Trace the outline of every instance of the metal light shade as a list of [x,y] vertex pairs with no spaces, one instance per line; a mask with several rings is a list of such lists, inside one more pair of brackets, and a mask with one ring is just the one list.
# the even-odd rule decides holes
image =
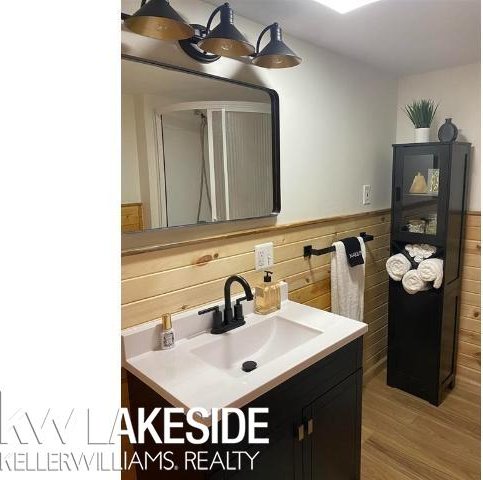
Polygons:
[[269,30],[271,37],[270,41],[261,52],[257,53],[252,63],[260,67],[275,69],[276,68],[287,68],[299,65],[301,63],[302,59],[298,56],[283,42],[281,29],[277,23],[275,23],[264,30],[260,35],[257,45],[257,52],[258,52],[261,39],[265,32]]
[[124,21],[125,25],[132,31],[138,34],[156,39],[167,40],[180,40],[189,38],[194,35],[194,29],[172,8],[167,0],[151,0],[146,3],[143,3],[140,9],[135,13]]
[[[227,2],[212,13],[207,28],[209,33],[199,42],[198,47],[203,50],[219,56],[234,57],[240,57],[252,55],[255,51],[255,49],[234,25],[234,13]],[[220,21],[219,25],[210,31],[210,25],[214,15],[220,10]]]

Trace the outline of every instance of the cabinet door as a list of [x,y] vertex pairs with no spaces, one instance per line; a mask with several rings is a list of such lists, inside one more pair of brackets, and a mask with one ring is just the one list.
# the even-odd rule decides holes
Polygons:
[[421,146],[397,147],[395,151],[395,159],[393,177],[393,239],[410,242],[442,245],[444,240],[448,193],[449,159],[449,151],[448,146]]
[[440,364],[439,380],[442,385],[455,371],[456,352],[458,336],[459,316],[459,302],[457,285],[448,288],[445,294],[442,316],[441,331],[441,341]]
[[387,384],[432,402],[437,402],[436,394],[438,381],[438,364],[439,340],[443,299],[445,294],[444,289],[432,289],[412,295],[405,293],[401,283],[389,279],[389,306],[388,339]]
[[304,444],[304,479],[309,480],[355,480],[360,478],[361,419],[362,370],[360,370],[314,402],[304,410],[304,417],[306,421],[307,438]]
[[234,472],[225,472],[224,479],[243,480],[263,480],[272,479],[289,480],[302,480],[302,448],[303,438],[298,439],[298,431],[296,427],[297,423],[302,425],[302,422],[287,422],[287,424],[282,425],[270,434],[270,444],[265,446],[256,446],[248,452],[252,457],[258,451],[260,451],[254,461],[254,470],[250,469],[250,461],[244,457],[241,470]]

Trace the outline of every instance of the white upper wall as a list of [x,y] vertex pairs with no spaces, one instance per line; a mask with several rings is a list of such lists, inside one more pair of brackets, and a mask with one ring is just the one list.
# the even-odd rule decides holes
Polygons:
[[403,110],[404,106],[416,99],[429,98],[440,104],[431,128],[431,141],[438,141],[437,133],[439,128],[446,118],[451,117],[459,130],[458,140],[471,142],[473,144],[469,187],[469,199],[468,206],[469,210],[480,211],[481,139],[480,108],[480,63],[448,69],[439,70],[423,74],[409,76],[401,78],[399,82],[397,119],[397,143],[414,142],[414,128]]
[[[122,34],[122,51],[129,54],[266,86],[275,89],[280,97],[282,211],[277,220],[282,223],[382,209],[390,207],[392,156],[391,144],[395,141],[396,125],[395,113],[397,97],[397,80],[373,68],[288,36],[284,39],[303,59],[303,63],[295,68],[283,70],[267,70],[224,58],[210,65],[203,65],[186,56],[175,43],[163,42],[143,37],[124,30]],[[198,0],[172,1],[172,6],[193,23],[205,23],[214,7]],[[263,26],[237,16],[236,25],[254,44]],[[362,187],[365,183],[373,186],[372,205],[362,206]],[[139,0],[122,0],[122,12],[133,13],[139,6]]]
[[121,98],[122,123],[121,127],[122,133],[121,157],[122,203],[137,203],[141,201],[138,154],[137,145],[136,124],[134,102],[132,95],[123,94]]

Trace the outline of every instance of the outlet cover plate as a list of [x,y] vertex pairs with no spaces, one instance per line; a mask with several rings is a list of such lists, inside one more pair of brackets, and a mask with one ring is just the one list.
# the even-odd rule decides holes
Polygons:
[[267,269],[273,266],[274,261],[273,246],[273,242],[261,244],[255,246],[255,269],[258,271]]
[[371,185],[363,185],[363,205],[367,205],[371,204]]

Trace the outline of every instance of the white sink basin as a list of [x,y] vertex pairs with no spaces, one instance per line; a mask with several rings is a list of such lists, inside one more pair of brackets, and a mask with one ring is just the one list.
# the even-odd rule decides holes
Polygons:
[[[202,407],[209,411],[213,408],[232,407],[241,407],[364,334],[367,330],[366,324],[287,300],[288,292],[286,283],[282,291],[282,308],[277,312],[264,316],[253,313],[253,302],[244,302],[246,325],[220,335],[209,334],[213,321],[212,314],[198,315],[198,309],[173,316],[173,326],[177,339],[175,349],[160,351],[160,320],[154,321],[124,330],[122,336],[123,366],[174,406],[183,408]],[[248,360],[256,361],[259,367],[249,373],[241,370],[242,363]],[[210,306],[223,304],[221,300]]]
[[192,353],[214,367],[225,371],[231,375],[240,376],[248,374],[241,369],[244,361],[251,360],[257,362],[258,368],[262,368],[270,362],[323,333],[322,331],[296,323],[280,316],[274,316],[264,321],[249,325],[245,328],[233,330],[223,335],[219,335],[216,339],[203,346],[191,350]]

